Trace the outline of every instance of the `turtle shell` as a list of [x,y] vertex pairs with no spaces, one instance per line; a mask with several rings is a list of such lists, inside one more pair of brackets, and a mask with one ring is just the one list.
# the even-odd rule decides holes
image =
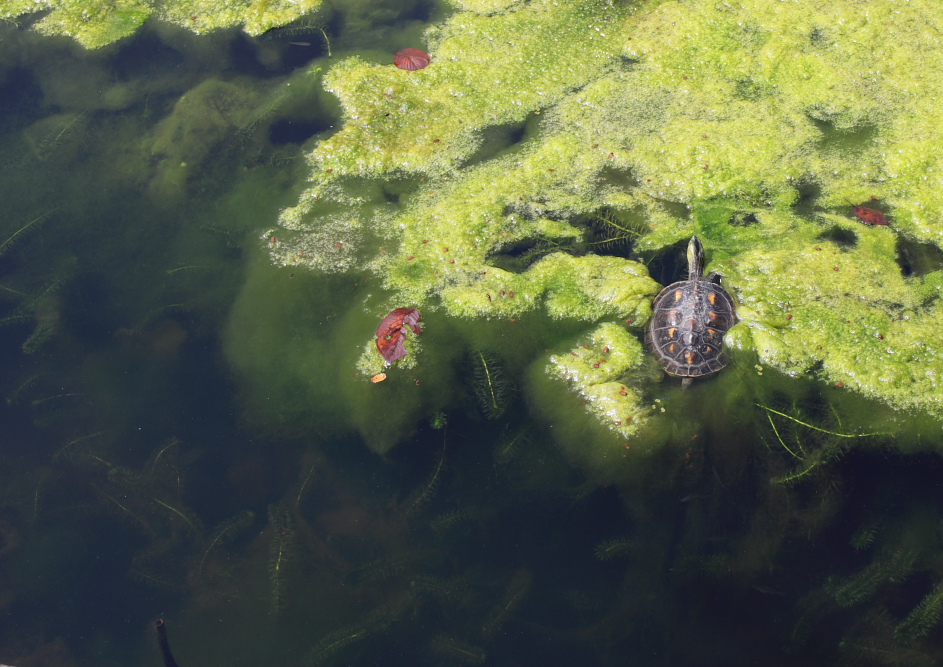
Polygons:
[[721,371],[729,362],[723,351],[723,336],[737,321],[734,300],[719,283],[719,278],[713,275],[708,280],[702,277],[703,251],[697,238],[693,237],[689,246],[689,280],[676,282],[663,289],[657,296],[653,304],[653,314],[646,337],[646,342],[670,375],[688,378],[698,377]]

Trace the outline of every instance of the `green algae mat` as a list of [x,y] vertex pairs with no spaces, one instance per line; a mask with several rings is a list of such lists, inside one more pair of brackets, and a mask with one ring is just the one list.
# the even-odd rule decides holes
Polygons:
[[[474,328],[476,321],[519,318],[529,313],[583,324],[584,334],[541,360],[539,376],[559,378],[581,396],[587,410],[619,436],[634,436],[658,413],[645,397],[653,377],[639,338],[658,287],[644,262],[673,253],[694,233],[705,241],[709,271],[719,271],[740,305],[740,321],[726,341],[740,369],[767,368],[792,377],[809,377],[901,409],[941,414],[940,293],[943,276],[935,259],[942,238],[939,217],[942,120],[939,106],[943,10],[931,4],[901,8],[897,2],[839,5],[820,11],[808,3],[711,2],[461,4],[454,15],[425,34],[432,64],[412,73],[357,58],[342,59],[325,72],[324,87],[338,97],[344,110],[344,127],[312,150],[310,187],[269,233],[273,261],[322,271],[355,266],[375,273],[391,295],[389,305],[438,309]],[[417,187],[395,212],[356,198],[362,182],[412,178]],[[889,226],[868,226],[852,214],[860,203],[886,214]],[[489,131],[511,127],[515,142],[489,152]],[[383,366],[368,345],[359,365],[365,375]]]
[[0,18],[12,21],[21,16],[37,12],[44,14],[34,27],[45,35],[71,37],[88,49],[101,48],[133,34],[148,20],[175,24],[199,34],[204,34],[227,27],[241,27],[250,35],[259,35],[272,28],[284,25],[320,8],[323,0],[228,0],[221,2],[210,0],[172,0],[168,2],[153,0],[116,0],[112,2],[101,2],[97,0],[7,0],[0,9]]
[[[549,346],[530,378],[580,396],[582,409],[620,438],[636,437],[661,411],[652,409],[651,386],[658,376],[640,342],[658,286],[679,276],[650,276],[650,267],[672,255],[693,233],[702,238],[708,254],[707,272],[718,271],[739,304],[741,323],[728,333],[727,344],[741,374],[757,368],[813,379],[898,409],[942,415],[940,334],[943,227],[940,216],[943,133],[942,8],[933,3],[841,3],[821,9],[813,3],[753,2],[456,2],[417,44],[432,55],[429,67],[407,72],[360,54],[323,60],[309,75],[340,101],[343,125],[309,152],[309,186],[263,238],[274,263],[321,273],[368,273],[385,294],[367,309],[376,322],[395,307],[441,313],[456,332],[473,330],[485,321],[502,321],[565,331],[568,337],[536,337]],[[39,8],[48,12],[33,28],[74,37],[88,48],[100,47],[131,33],[145,20],[176,23],[200,33],[236,25],[255,35],[317,10],[319,3],[224,3],[225,12],[208,3],[90,3],[46,1]],[[357,366],[363,384],[385,366],[366,327]],[[425,345],[398,365],[435,365],[431,357],[448,355],[440,346]],[[852,214],[854,205],[867,205],[887,215],[889,226],[869,226]],[[9,21],[38,5],[13,3],[3,13]],[[458,345],[474,344],[473,335],[459,335]]]

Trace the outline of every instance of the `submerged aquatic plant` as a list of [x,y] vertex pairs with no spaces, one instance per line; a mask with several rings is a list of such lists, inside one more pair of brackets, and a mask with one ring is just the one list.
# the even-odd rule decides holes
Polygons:
[[[59,331],[61,320],[62,304],[56,293],[68,282],[72,268],[67,264],[59,275],[43,276],[41,285],[34,284],[28,287],[24,285],[0,284],[0,300],[10,299],[19,303],[12,311],[0,318],[0,326],[34,322],[34,329],[22,343],[22,351],[27,354],[35,353]],[[27,222],[19,226],[0,242],[0,260],[23,241],[39,231],[52,215],[52,210],[31,217]]]
[[[810,423],[792,415],[758,403],[757,407],[764,411],[776,443],[787,453],[796,466],[793,471],[774,478],[772,482],[783,484],[796,482],[823,464],[838,457],[858,438],[870,438],[885,434],[875,433],[843,433]],[[790,428],[786,430],[782,424],[787,424]]]
[[283,503],[272,503],[268,509],[269,524],[272,532],[269,545],[269,560],[268,565],[271,590],[271,602],[273,610],[276,614],[288,604],[288,595],[286,577],[287,568],[292,559],[295,546],[295,531],[294,520],[290,508]]
[[473,350],[470,354],[471,360],[471,386],[483,414],[487,419],[495,419],[501,416],[506,410],[510,401],[511,386],[504,369],[494,355],[477,350]]
[[872,525],[873,558],[870,563],[849,574],[829,577],[824,589],[841,608],[859,611],[866,622],[851,627],[841,642],[841,649],[849,654],[874,659],[883,664],[922,664],[938,650],[933,641],[927,639],[939,626],[943,613],[943,579],[938,557],[941,535],[938,516],[928,514],[928,508],[909,507],[910,513],[884,525],[879,529]]

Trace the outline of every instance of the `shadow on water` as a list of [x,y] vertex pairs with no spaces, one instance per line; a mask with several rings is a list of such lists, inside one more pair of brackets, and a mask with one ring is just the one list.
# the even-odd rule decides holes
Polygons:
[[903,277],[924,276],[931,272],[943,269],[943,251],[936,245],[928,243],[920,243],[900,235],[897,240],[897,261]]

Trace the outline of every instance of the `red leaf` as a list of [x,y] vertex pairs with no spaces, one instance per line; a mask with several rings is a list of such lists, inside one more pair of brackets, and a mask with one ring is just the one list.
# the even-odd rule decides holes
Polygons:
[[882,212],[862,206],[853,206],[853,211],[855,216],[864,223],[870,225],[889,225],[887,218]]
[[388,366],[405,356],[408,352],[403,344],[410,327],[415,335],[422,333],[418,323],[421,319],[419,311],[414,308],[397,308],[388,314],[381,323],[376,332],[376,341],[377,349],[386,361]]

